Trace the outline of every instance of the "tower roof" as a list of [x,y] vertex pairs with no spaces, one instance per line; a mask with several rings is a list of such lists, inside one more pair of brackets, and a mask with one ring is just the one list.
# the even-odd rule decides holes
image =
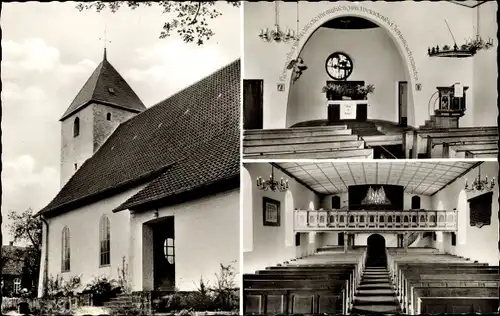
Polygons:
[[108,61],[106,57],[106,52],[104,52],[104,58],[81,89],[61,118],[60,121],[86,106],[92,102],[97,102],[112,106],[117,107],[135,112],[142,112],[146,107],[129,85],[112,65]]

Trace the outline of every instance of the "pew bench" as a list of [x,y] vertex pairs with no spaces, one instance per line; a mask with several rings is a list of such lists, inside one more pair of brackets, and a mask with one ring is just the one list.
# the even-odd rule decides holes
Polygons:
[[490,141],[488,142],[473,142],[451,143],[447,143],[443,144],[443,151],[442,158],[467,158],[467,151],[488,151],[498,152],[498,145],[497,141]]

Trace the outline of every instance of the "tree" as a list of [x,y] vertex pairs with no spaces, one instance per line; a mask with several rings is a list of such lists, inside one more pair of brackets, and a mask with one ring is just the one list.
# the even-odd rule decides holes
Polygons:
[[[185,43],[195,43],[198,45],[203,45],[205,41],[210,39],[215,34],[209,26],[207,20],[214,19],[223,14],[213,7],[217,1],[161,1],[157,2],[151,1],[115,1],[111,2],[97,1],[92,2],[80,3],[75,7],[80,11],[94,9],[98,12],[100,12],[107,7],[113,13],[117,12],[125,3],[132,11],[142,5],[150,7],[154,4],[158,5],[163,9],[163,13],[172,13],[177,14],[173,18],[165,22],[159,37],[161,39],[169,37],[175,30]],[[235,7],[240,7],[240,1],[225,1],[229,4]]]
[[42,222],[39,217],[33,217],[33,209],[29,208],[20,214],[14,211],[9,212],[8,217],[11,222],[9,226],[10,232],[14,238],[14,242],[23,242],[27,244],[25,255],[25,260],[23,276],[30,281],[34,281],[34,288],[28,288],[32,291],[36,290],[40,267],[42,240]]

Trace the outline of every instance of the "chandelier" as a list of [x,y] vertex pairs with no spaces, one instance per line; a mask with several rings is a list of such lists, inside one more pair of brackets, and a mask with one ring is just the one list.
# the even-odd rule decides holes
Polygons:
[[282,177],[279,182],[275,180],[274,175],[274,168],[271,164],[272,168],[272,172],[269,178],[270,179],[265,181],[259,176],[257,179],[257,186],[260,190],[267,191],[269,190],[274,191],[284,192],[285,191],[289,188],[288,184],[288,180],[284,180]]
[[448,57],[459,58],[470,57],[476,54],[480,50],[485,50],[489,49],[493,47],[493,40],[494,39],[490,38],[486,41],[480,36],[479,31],[479,7],[477,13],[477,17],[476,38],[474,39],[470,38],[464,42],[466,43],[459,46],[456,44],[455,38],[446,20],[445,21],[446,24],[454,43],[453,46],[443,45],[440,50],[439,44],[432,48],[428,48],[427,52],[430,57]]
[[469,187],[467,179],[465,179],[465,191],[468,192],[473,192],[477,191],[479,192],[492,190],[494,188],[495,184],[495,178],[494,176],[491,182],[488,181],[488,177],[487,176],[482,181],[481,177],[480,166],[479,164],[479,170],[478,177],[475,178],[471,186]]
[[261,29],[259,36],[263,41],[269,42],[273,41],[278,43],[283,42],[287,43],[288,42],[297,40],[296,33],[292,30],[288,29],[285,31],[282,30],[279,25],[279,18],[278,1],[275,1],[275,25],[273,30],[269,30],[269,28]]

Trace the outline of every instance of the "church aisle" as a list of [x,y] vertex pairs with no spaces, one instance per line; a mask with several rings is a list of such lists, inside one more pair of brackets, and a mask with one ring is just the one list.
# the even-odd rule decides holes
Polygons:
[[370,266],[368,260],[362,276],[361,282],[355,295],[353,308],[351,313],[354,314],[381,313],[402,313],[398,303],[394,287],[389,276],[389,272],[386,266]]

